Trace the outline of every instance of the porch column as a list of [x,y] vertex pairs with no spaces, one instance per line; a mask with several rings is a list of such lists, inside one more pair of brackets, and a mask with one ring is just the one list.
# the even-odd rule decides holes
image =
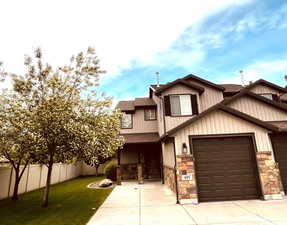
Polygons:
[[261,187],[264,200],[267,200],[282,199],[284,195],[284,192],[282,183],[279,169],[277,165],[272,156],[272,152],[257,152],[256,156],[257,158],[259,173],[260,178],[261,182]]
[[180,204],[193,203],[197,204],[198,202],[197,190],[196,185],[195,176],[194,159],[192,155],[176,155],[177,165],[176,171],[177,175],[178,195],[178,196]]
[[138,163],[137,167],[138,175],[138,182],[139,184],[143,184],[144,183],[143,172],[142,156],[142,154],[140,151],[138,154]]
[[117,185],[121,185],[121,172],[120,157],[120,153],[121,155],[120,148],[117,153],[118,163],[116,171],[117,181]]

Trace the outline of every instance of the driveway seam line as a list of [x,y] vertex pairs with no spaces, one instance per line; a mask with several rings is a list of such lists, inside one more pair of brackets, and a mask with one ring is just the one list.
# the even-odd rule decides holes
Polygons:
[[196,221],[192,216],[183,205],[180,204],[180,205],[184,210],[187,214],[192,220],[195,224],[195,225],[199,225]]
[[139,190],[138,188],[139,192],[139,225],[141,225],[141,187],[139,184]]
[[240,208],[252,214],[257,216],[258,217],[274,225],[275,225],[277,224],[272,222],[274,221],[269,220],[269,219],[262,216],[249,210],[238,204],[234,202],[232,203],[234,204]]

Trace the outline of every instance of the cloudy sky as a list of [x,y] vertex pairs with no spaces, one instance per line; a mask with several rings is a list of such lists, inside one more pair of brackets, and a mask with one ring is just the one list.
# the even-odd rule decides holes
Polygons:
[[160,72],[160,82],[168,82],[191,73],[217,83],[241,83],[239,70],[244,70],[244,77],[245,83],[262,78],[283,86],[287,85],[283,77],[287,72],[287,0],[203,0],[199,1],[187,0],[123,0],[119,1],[111,0],[81,0],[76,1],[68,0],[54,1],[28,0],[24,1],[4,0],[0,4],[1,35],[0,40],[0,61],[4,61],[6,70],[23,74],[23,62],[24,54],[31,54],[34,48],[39,46],[43,49],[46,61],[56,65],[62,65],[68,62],[71,55],[85,49],[89,46],[93,46],[101,60],[101,65],[107,72],[101,80],[100,90],[117,99],[129,99],[133,97],[148,95],[148,85],[155,83],[155,72]]

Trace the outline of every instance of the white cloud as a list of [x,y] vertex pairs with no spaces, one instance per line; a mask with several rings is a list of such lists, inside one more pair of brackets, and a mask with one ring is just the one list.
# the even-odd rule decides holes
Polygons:
[[[115,1],[109,0],[102,1],[98,0],[75,1],[71,0],[53,1],[43,1],[31,0],[23,1],[9,0],[1,3],[1,11],[0,18],[1,22],[0,60],[4,61],[8,70],[14,72],[24,72],[23,57],[25,53],[32,53],[32,47],[42,46],[47,61],[57,65],[67,62],[71,55],[85,49],[89,45],[94,46],[102,62],[103,68],[108,71],[107,75],[118,74],[122,69],[131,67],[131,61],[148,61],[161,52],[168,51],[171,45],[183,32],[186,28],[215,13],[232,6],[237,6],[249,3],[253,0],[206,0],[198,1],[184,0],[180,1],[148,0],[144,1],[130,0]],[[193,54],[195,58],[200,58],[205,54],[199,51]],[[179,58],[175,51],[172,57]],[[182,59],[182,64],[186,65],[186,59]]]
[[[251,81],[253,82],[259,79],[274,80],[281,80],[282,82],[281,86],[285,86],[284,83],[284,75],[287,74],[287,56],[274,60],[258,61],[243,68],[244,79],[244,83],[247,84]],[[233,75],[223,79],[218,82],[220,83],[230,83],[241,84],[241,77],[239,71],[238,72],[234,72],[234,74]]]

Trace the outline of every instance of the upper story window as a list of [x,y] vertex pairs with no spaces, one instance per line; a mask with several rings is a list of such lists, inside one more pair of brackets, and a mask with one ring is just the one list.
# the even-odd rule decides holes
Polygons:
[[263,94],[259,94],[262,96],[268,99],[273,100],[273,96],[272,93],[265,93]]
[[121,128],[124,129],[132,129],[133,125],[132,120],[132,114],[128,114],[124,113],[123,114],[121,121]]
[[156,117],[156,110],[154,109],[145,109],[144,112],[144,117],[146,121],[154,120],[158,119]]
[[171,115],[175,116],[184,115],[192,115],[192,111],[191,100],[190,95],[174,95],[170,96],[171,114]]
[[174,95],[166,96],[164,97],[165,105],[165,115],[168,116],[190,116],[198,113],[197,99],[196,95],[183,94],[181,95]]

